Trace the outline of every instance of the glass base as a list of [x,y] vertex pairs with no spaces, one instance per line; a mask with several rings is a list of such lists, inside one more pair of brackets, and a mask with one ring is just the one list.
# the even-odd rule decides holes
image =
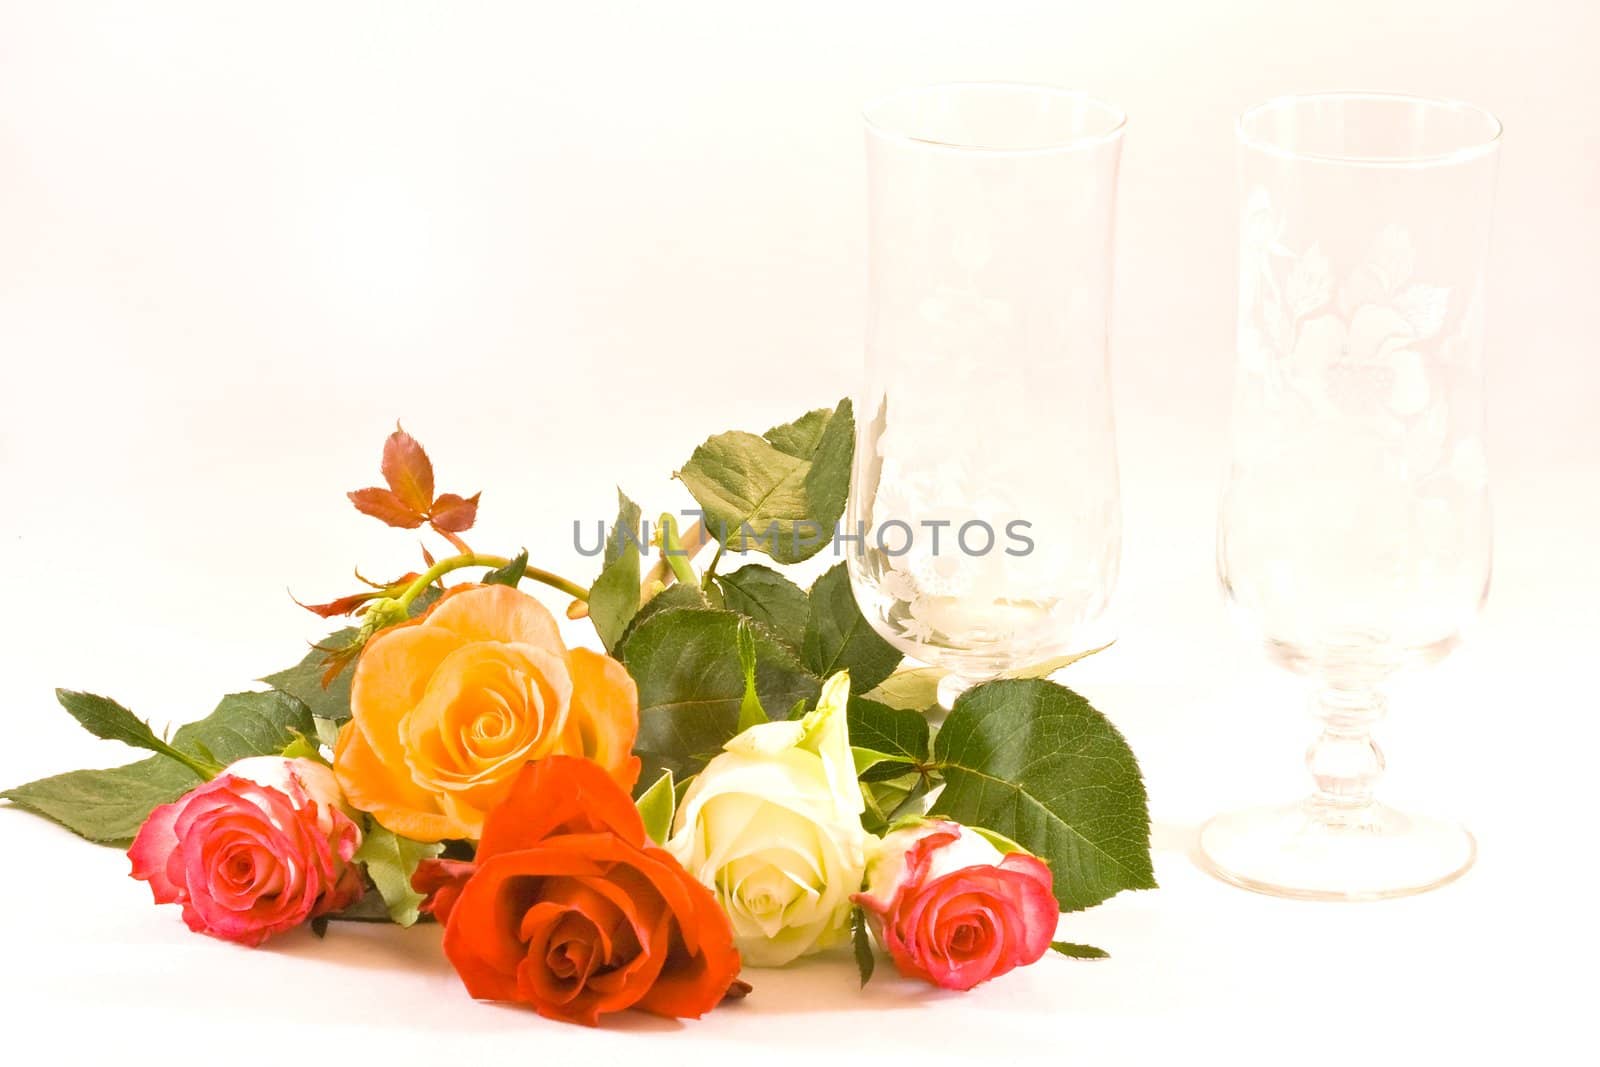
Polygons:
[[953,709],[955,701],[967,690],[990,679],[982,677],[975,677],[954,673],[948,673],[939,679],[936,695],[938,705],[942,712],[947,713]]
[[1201,828],[1198,841],[1201,866],[1223,881],[1264,894],[1301,899],[1358,901],[1393,898],[1420,893],[1448,884],[1463,875],[1477,857],[1473,835],[1456,824],[1402,813],[1379,804],[1330,817],[1309,800],[1298,804],[1233,812],[1215,817]]

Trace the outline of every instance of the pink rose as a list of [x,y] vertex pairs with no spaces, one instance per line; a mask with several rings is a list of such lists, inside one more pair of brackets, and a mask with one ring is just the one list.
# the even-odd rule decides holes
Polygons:
[[866,890],[855,895],[873,931],[903,976],[920,978],[946,989],[964,990],[1018,967],[1038,961],[1048,949],[1059,918],[1049,868],[1037,858],[1022,852],[1003,853],[978,834],[953,822],[930,821],[886,835],[868,866]]
[[347,906],[363,895],[364,881],[358,866],[350,863],[363,835],[345,809],[342,795],[331,769],[312,760],[259,757],[241,760],[171,804],[157,807],[144,823],[129,850],[133,877],[149,883],[156,903],[181,903],[185,921],[192,931],[253,946],[312,917]]

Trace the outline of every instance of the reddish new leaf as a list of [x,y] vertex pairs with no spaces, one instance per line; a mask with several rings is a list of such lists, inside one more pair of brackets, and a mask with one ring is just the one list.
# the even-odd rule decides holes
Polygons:
[[432,504],[431,515],[432,525],[441,532],[460,533],[472,527],[475,521],[478,504],[481,492],[465,499],[454,493],[447,493],[439,496]]
[[322,604],[306,604],[296,601],[298,605],[325,619],[349,614],[368,601],[375,598],[380,594],[374,590],[350,595]]
[[388,583],[375,583],[363,577],[358,570],[356,577],[372,588],[360,592],[341,597],[329,602],[320,604],[307,604],[295,601],[300,606],[324,618],[351,614],[368,602],[396,590],[402,590],[419,577],[418,572],[409,572]]
[[391,490],[411,511],[419,515],[426,515],[434,498],[434,475],[431,462],[421,445],[405,431],[397,426],[397,430],[387,438],[382,455],[381,471]]
[[420,512],[409,507],[399,496],[387,489],[370,487],[348,493],[348,497],[358,510],[389,525],[406,529],[418,528],[426,519],[426,504]]

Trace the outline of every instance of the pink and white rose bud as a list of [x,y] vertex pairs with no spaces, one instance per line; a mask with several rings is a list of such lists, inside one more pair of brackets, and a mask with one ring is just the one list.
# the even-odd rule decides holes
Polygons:
[[252,946],[318,915],[343,908],[363,895],[364,882],[359,866],[351,861],[363,838],[331,770],[315,760],[255,757],[239,761],[172,803],[154,809],[129,849],[133,878],[148,882],[157,903],[180,903],[186,924],[194,931]]
[[1049,869],[1040,859],[1021,851],[1004,853],[980,834],[950,821],[930,820],[889,833],[877,845],[867,867],[865,891],[855,895],[875,935],[903,976],[920,978],[945,989],[964,990],[1018,967],[1036,962],[1049,949],[1059,914]]

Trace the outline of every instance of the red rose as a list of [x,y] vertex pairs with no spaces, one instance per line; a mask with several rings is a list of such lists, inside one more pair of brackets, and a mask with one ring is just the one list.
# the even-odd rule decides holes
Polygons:
[[242,760],[173,803],[157,807],[142,826],[129,850],[133,878],[148,882],[157,903],[181,903],[185,922],[192,930],[218,938],[254,946],[311,918],[344,907],[360,897],[365,887],[361,872],[350,860],[361,842],[361,831],[342,809],[343,799],[330,769],[311,760],[260,757]]
[[1004,855],[979,835],[952,822],[932,821],[886,835],[867,871],[867,891],[855,895],[878,938],[903,976],[920,978],[946,989],[964,990],[1018,967],[1038,961],[1049,948],[1059,914],[1048,867],[1037,858],[1019,851]]
[[505,801],[488,814],[474,864],[425,861],[412,880],[415,888],[432,896],[427,907],[445,924],[444,949],[473,998],[527,1003],[546,1017],[596,1025],[601,1015],[632,1008],[670,1017],[697,1017],[716,1006],[735,983],[741,965],[727,920],[709,891],[689,876],[671,855],[649,843],[641,819],[627,794],[596,763],[577,757],[552,756],[522,768]]

